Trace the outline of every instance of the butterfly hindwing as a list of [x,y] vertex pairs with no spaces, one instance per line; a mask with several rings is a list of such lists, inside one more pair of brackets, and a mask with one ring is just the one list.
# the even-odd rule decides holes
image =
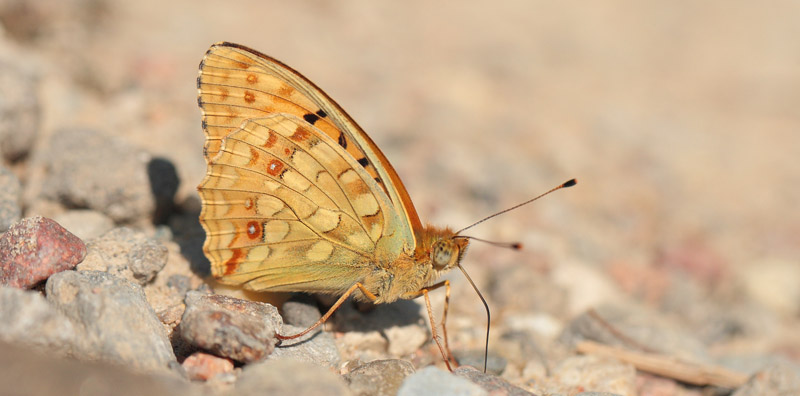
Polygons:
[[391,212],[391,203],[367,172],[335,142],[312,125],[291,115],[274,114],[268,117],[248,120],[240,128],[227,136],[209,164],[209,171],[200,188],[201,197],[204,203],[201,219],[207,231],[205,250],[212,259],[212,273],[227,283],[242,284],[251,289],[292,290],[340,292],[359,280],[373,263],[376,245],[385,232],[384,227],[399,222]]

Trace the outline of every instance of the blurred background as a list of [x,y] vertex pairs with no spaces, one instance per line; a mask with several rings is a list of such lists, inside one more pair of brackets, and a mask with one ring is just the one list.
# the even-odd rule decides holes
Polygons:
[[[633,300],[684,318],[686,326],[704,329],[742,311],[732,334],[750,336],[748,344],[725,338],[735,350],[800,358],[800,336],[794,334],[800,313],[800,216],[800,45],[800,3],[792,1],[551,2],[518,0],[499,2],[243,1],[69,0],[59,2],[2,0],[0,6],[4,56],[34,64],[39,77],[38,94],[43,104],[38,145],[65,127],[88,127],[120,138],[174,164],[181,182],[175,202],[187,211],[197,208],[196,187],[205,172],[195,81],[198,64],[211,43],[229,40],[271,55],[304,74],[340,103],[384,151],[405,182],[423,221],[458,228],[538,194],[574,176],[579,185],[472,229],[468,234],[500,241],[521,241],[527,249],[517,253],[474,242],[465,263],[503,322],[503,312],[545,313],[564,318],[605,302]],[[474,293],[457,273],[452,335],[471,327],[480,346],[484,313]],[[478,319],[459,323],[458,313]],[[31,204],[27,214],[47,209]]]

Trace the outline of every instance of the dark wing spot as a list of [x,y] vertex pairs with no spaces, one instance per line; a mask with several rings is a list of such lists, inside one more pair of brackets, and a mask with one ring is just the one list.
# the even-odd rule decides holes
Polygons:
[[357,159],[358,163],[364,167],[367,167],[365,166],[369,165],[369,161],[364,157],[361,157],[363,158]]
[[208,128],[208,124],[206,120],[204,119],[201,121],[201,125],[204,130],[206,130]]
[[201,86],[201,76],[198,76],[197,79],[197,88],[199,89]]
[[308,113],[310,114],[304,114],[303,119],[308,123],[313,125],[320,117],[315,114]]
[[379,177],[375,177],[374,180],[379,184],[383,183],[382,182],[380,178]]
[[201,97],[199,96],[198,95],[197,102],[199,107],[202,107],[203,106],[203,102]]
[[342,147],[346,149],[347,147],[347,140],[344,134],[340,132],[338,139],[338,144]]
[[324,118],[327,117],[327,113],[322,110],[320,110],[316,112],[316,115],[320,117],[320,118]]

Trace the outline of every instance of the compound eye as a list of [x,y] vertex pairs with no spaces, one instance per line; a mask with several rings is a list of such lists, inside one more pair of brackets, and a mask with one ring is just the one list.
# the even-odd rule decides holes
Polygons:
[[435,269],[440,270],[444,269],[451,262],[453,255],[453,246],[442,242],[437,242],[433,247],[432,255],[432,259],[433,265]]

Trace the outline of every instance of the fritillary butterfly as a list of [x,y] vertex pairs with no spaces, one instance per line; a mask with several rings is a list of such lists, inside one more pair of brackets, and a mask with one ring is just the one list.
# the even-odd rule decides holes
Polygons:
[[[444,325],[450,292],[449,281],[435,283],[442,273],[459,266],[470,240],[451,229],[423,225],[400,178],[382,152],[346,112],[313,83],[280,61],[243,46],[225,42],[212,45],[201,63],[197,84],[206,140],[204,153],[209,169],[199,188],[202,204],[200,219],[207,236],[203,249],[209,259],[213,275],[222,282],[253,290],[324,293],[342,296],[318,322],[299,334],[278,338],[297,338],[321,325],[352,294],[357,300],[385,303],[424,296],[434,338],[449,369],[451,356]],[[428,292],[442,286],[446,288],[445,313],[442,322],[444,345],[440,343],[433,318]]]

